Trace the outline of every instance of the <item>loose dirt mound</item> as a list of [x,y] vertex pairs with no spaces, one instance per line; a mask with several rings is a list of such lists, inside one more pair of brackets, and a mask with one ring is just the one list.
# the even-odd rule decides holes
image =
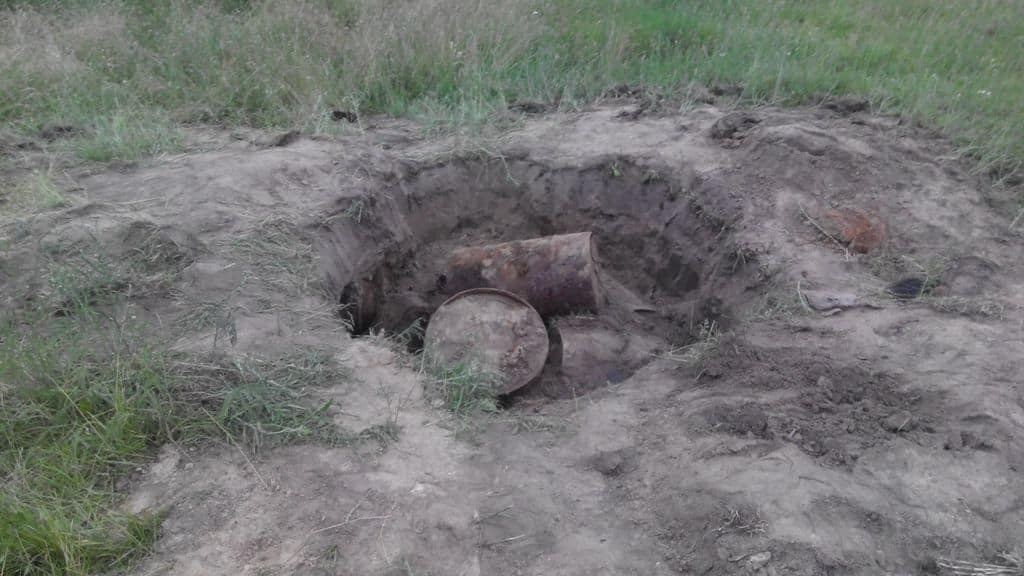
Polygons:
[[[124,255],[136,278],[148,278],[137,311],[181,331],[180,347],[273,353],[302,344],[331,348],[352,366],[359,383],[328,390],[339,422],[358,431],[392,420],[402,428],[398,440],[378,451],[310,445],[277,449],[250,463],[233,452],[200,454],[169,448],[132,489],[130,509],[168,509],[163,540],[138,574],[818,574],[939,573],[947,560],[1002,563],[1024,539],[1022,328],[1019,241],[985,204],[985,184],[967,175],[943,142],[883,118],[816,110],[762,110],[733,115],[708,107],[683,116],[636,119],[615,109],[539,117],[485,154],[452,153],[461,143],[420,140],[411,126],[383,125],[337,142],[299,140],[282,148],[231,150],[188,156],[126,174],[106,173],[82,179],[89,202],[20,224],[7,265],[29,267],[40,238],[57,260],[75,246],[99,244]],[[615,351],[619,362],[567,361],[560,344],[542,381],[505,400],[506,410],[456,439],[449,414],[431,404],[410,356],[376,333],[399,333],[428,317],[444,297],[439,274],[454,247],[592,229],[611,303],[595,318],[564,318],[571,325],[597,323],[586,346]],[[339,310],[367,287],[378,291],[378,312],[361,337],[348,336]],[[924,295],[897,302],[885,288],[908,277],[919,278]],[[832,215],[845,213],[869,223],[873,233],[847,234]],[[13,273],[3,278],[5,294],[26,295],[45,287],[22,286]],[[812,309],[812,293],[838,305],[828,310]]]

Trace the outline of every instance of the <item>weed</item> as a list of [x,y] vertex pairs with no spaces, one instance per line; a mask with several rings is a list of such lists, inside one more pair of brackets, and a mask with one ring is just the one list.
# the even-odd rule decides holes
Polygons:
[[616,161],[617,162],[612,162],[608,165],[607,170],[608,175],[613,178],[622,178],[622,170],[620,164]]
[[658,356],[666,359],[687,364],[700,364],[709,352],[717,348],[721,335],[717,322],[713,320],[703,319],[696,327],[694,335],[695,341],[687,345],[673,349]]
[[642,176],[642,184],[648,184],[667,181],[663,173],[653,168],[649,168],[645,170]]
[[30,192],[35,199],[38,206],[45,210],[49,210],[67,206],[69,202],[53,179],[52,174],[48,171],[45,172],[36,170],[29,179]]
[[424,338],[426,321],[422,318],[417,318],[407,327],[400,332],[394,335],[394,339],[404,350],[409,350],[421,344]]
[[487,370],[475,359],[464,359],[451,363],[438,362],[424,356],[423,361],[430,385],[438,395],[443,406],[453,414],[459,432],[465,431],[470,425],[473,418],[482,414],[493,414],[500,410],[496,392],[500,376]]
[[6,206],[6,210],[11,214],[17,214],[58,209],[68,206],[70,202],[64,193],[63,186],[59,184],[55,172],[54,164],[52,160],[47,168],[34,170],[19,181],[12,184],[0,199]]
[[400,438],[401,429],[396,420],[390,418],[382,423],[373,425],[359,432],[357,436],[359,440],[367,441],[371,441],[377,444],[380,453],[384,452]]
[[761,519],[759,511],[755,509],[741,509],[725,507],[721,526],[714,529],[714,532],[720,536],[726,534],[739,533],[747,536],[766,533],[768,526],[767,522]]
[[91,311],[97,304],[109,302],[112,297],[125,291],[131,284],[131,278],[123,263],[115,263],[108,258],[98,249],[87,250],[78,246],[72,253],[59,261],[50,261],[47,274],[52,302],[59,313],[70,314]]
[[365,201],[362,199],[355,199],[342,214],[343,216],[348,218],[357,224],[361,223],[365,208],[366,210]]

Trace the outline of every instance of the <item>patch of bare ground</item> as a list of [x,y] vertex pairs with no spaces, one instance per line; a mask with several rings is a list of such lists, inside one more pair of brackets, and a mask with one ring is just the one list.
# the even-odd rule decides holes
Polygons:
[[[198,454],[169,446],[131,489],[130,509],[167,509],[163,538],[137,574],[918,574],[986,564],[1007,567],[1024,536],[1023,347],[1020,241],[986,202],[986,183],[969,175],[944,142],[885,118],[815,109],[763,109],[736,116],[707,106],[683,115],[648,117],[611,108],[531,118],[520,130],[484,147],[453,141],[422,141],[411,127],[392,122],[334,141],[305,139],[266,149],[240,147],[174,158],[147,168],[82,176],[71,206],[6,226],[6,263],[31,269],[39,239],[54,239],[55,253],[96,242],[120,255],[146,289],[136,300],[137,313],[180,332],[181,349],[271,353],[303,344],[334,349],[352,365],[356,381],[319,391],[345,427],[382,440],[354,447],[310,444],[272,449],[250,463],[231,451]],[[593,230],[610,304],[598,313],[621,363],[580,373],[556,366],[540,382],[507,399],[499,414],[478,416],[467,435],[436,402],[414,356],[387,338],[428,317],[444,297],[438,277],[441,263],[453,247],[582,230]],[[360,336],[350,336],[339,311],[365,279],[379,294],[379,311]],[[886,289],[910,276],[927,289],[908,298]],[[27,297],[33,290],[8,273],[3,291]],[[854,232],[833,214],[856,214]]]

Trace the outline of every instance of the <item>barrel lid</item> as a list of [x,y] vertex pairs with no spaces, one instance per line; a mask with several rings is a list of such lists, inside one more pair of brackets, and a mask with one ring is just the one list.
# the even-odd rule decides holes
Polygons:
[[546,362],[549,348],[548,335],[540,315],[526,300],[510,292],[492,288],[474,288],[456,294],[443,303],[431,317],[424,337],[424,350],[433,361],[450,364],[465,360],[478,361],[483,369],[499,377],[498,394],[506,394],[527,385],[539,376]]

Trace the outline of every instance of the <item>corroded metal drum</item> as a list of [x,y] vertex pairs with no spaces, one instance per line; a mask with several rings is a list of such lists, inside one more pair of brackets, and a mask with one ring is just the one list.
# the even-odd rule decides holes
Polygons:
[[547,359],[549,343],[545,326],[538,312],[522,298],[509,292],[488,288],[479,288],[461,292],[443,303],[432,316],[425,334],[424,349],[431,361],[452,364],[462,361],[478,362],[482,369],[496,376],[499,383],[496,392],[504,395],[526,385],[539,377]]
[[445,276],[445,291],[451,294],[474,288],[487,287],[509,291],[524,298],[543,316],[581,312],[594,312],[599,308],[604,298],[597,272],[596,253],[591,232],[582,232],[476,247],[463,248],[453,251],[448,261]]

